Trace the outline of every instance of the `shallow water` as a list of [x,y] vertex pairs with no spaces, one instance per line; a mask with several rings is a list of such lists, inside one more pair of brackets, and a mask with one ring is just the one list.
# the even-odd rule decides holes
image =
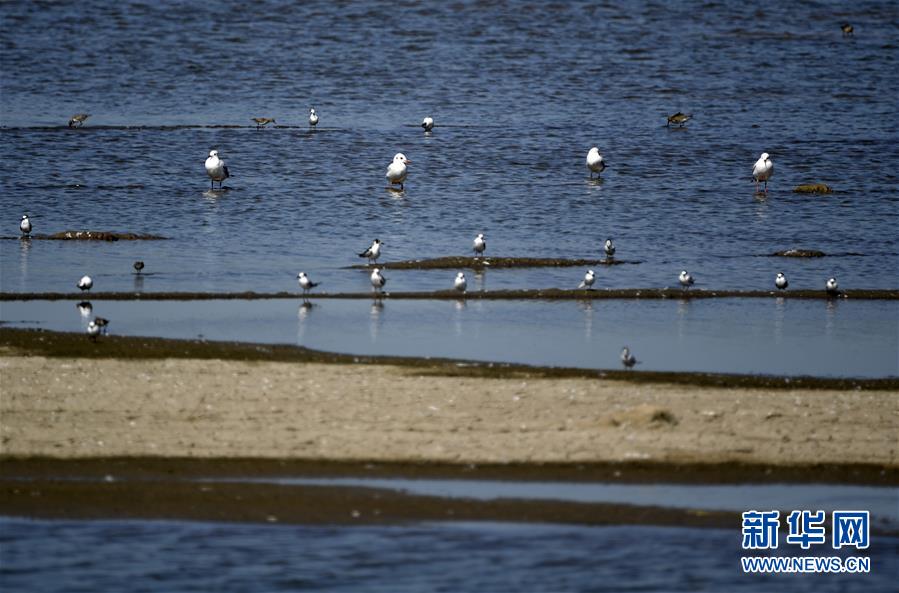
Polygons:
[[[899,319],[899,301],[752,299],[687,300],[529,301],[356,300],[316,299],[303,304],[300,299],[183,301],[94,301],[90,315],[109,318],[111,334],[295,344],[322,350],[355,354],[423,356],[589,368],[620,368],[619,355],[623,345],[629,345],[639,360],[638,370],[695,371],[766,374],[875,377],[899,375],[899,338],[895,325],[883,321]],[[64,331],[84,331],[88,318],[81,315],[75,301],[9,301],[0,303],[0,319],[14,327],[36,327]]]
[[[33,521],[0,517],[0,547],[4,560],[0,568],[0,584],[5,590],[78,591],[288,591],[297,590],[360,591],[754,591],[828,592],[833,591],[893,591],[899,555],[899,538],[874,535],[867,555],[872,558],[870,574],[786,575],[743,575],[739,565],[741,534],[738,526],[731,530],[623,526],[591,527],[489,523],[449,523],[383,527],[319,527],[136,521]],[[788,553],[802,555],[797,545]]]

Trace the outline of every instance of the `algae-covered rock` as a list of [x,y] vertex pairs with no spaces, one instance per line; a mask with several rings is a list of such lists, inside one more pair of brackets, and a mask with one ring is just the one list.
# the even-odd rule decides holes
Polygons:
[[779,251],[772,254],[773,256],[786,257],[808,258],[825,257],[826,255],[824,252],[816,250],[792,249],[789,250]]
[[798,186],[792,190],[796,193],[813,194],[828,194],[833,192],[831,187],[822,183],[816,183],[812,184],[803,184]]
[[133,240],[162,240],[164,237],[154,235],[123,232],[97,231],[83,230],[73,230],[60,232],[44,237],[34,237],[37,238],[45,238],[49,240],[83,240],[104,241]]

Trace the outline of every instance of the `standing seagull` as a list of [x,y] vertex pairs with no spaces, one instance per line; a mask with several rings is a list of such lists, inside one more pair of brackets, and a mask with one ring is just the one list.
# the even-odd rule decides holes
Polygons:
[[433,118],[428,116],[423,119],[421,126],[425,132],[431,132],[434,126],[434,122]]
[[92,288],[93,282],[90,276],[85,275],[78,281],[77,287],[83,292],[88,291]]
[[780,271],[775,278],[775,284],[777,289],[782,290],[786,289],[788,286],[788,281],[785,275]]
[[379,293],[380,291],[386,283],[386,279],[380,272],[380,268],[374,268],[370,276],[370,280],[374,290]]
[[27,215],[23,215],[21,219],[19,227],[21,232],[24,237],[28,236],[32,230],[32,223]]
[[364,251],[358,254],[360,258],[361,257],[368,258],[368,264],[375,263],[379,257],[382,244],[379,239],[376,238],[372,243],[371,246]]
[[308,277],[305,272],[300,272],[297,277],[299,285],[303,290],[304,296],[313,288],[319,285],[321,283],[315,283],[311,281]]
[[82,127],[86,119],[90,118],[90,114],[81,113],[72,116],[68,123],[68,128]]
[[88,323],[86,332],[92,341],[96,342],[101,330],[100,326],[93,320]]
[[762,153],[760,157],[753,167],[752,175],[756,183],[756,192],[759,193],[759,182],[764,182],[764,189],[767,194],[767,182],[773,175],[773,163],[770,159],[768,153]]
[[624,346],[620,355],[620,359],[625,368],[628,369],[632,368],[637,362],[636,358],[630,351],[629,346]]
[[830,277],[827,281],[825,286],[827,294],[831,296],[835,296],[839,294],[838,285],[837,281],[834,277]]
[[616,248],[611,238],[608,238],[605,242],[604,247],[604,251],[608,259],[612,259],[616,251]]
[[403,153],[397,153],[394,157],[392,162],[388,167],[386,173],[386,177],[391,185],[399,184],[401,192],[404,188],[404,182],[407,176],[407,165],[411,163],[405,156]]
[[592,286],[595,281],[595,274],[593,270],[589,269],[586,273],[582,282],[579,284],[578,289],[585,289],[592,290]]
[[310,126],[316,126],[319,121],[319,117],[316,113],[316,112],[313,106],[310,110],[309,121]]
[[486,248],[486,242],[485,237],[483,233],[479,233],[475,238],[473,242],[473,249],[476,258],[481,256],[485,252]]
[[140,275],[143,269],[144,269],[145,265],[143,261],[135,261],[133,264],[133,270],[134,268],[136,274]]
[[592,147],[589,151],[586,158],[586,165],[590,171],[590,178],[593,179],[593,173],[601,174],[606,167],[602,156],[597,147]]
[[454,281],[454,289],[460,292],[465,293],[467,288],[467,281],[463,272],[458,272]]
[[220,188],[221,190],[223,181],[230,177],[229,170],[224,161],[219,158],[217,150],[211,150],[208,157],[205,162],[206,171],[211,180],[211,189],[214,189],[214,182],[219,182]]
[[688,288],[694,284],[694,278],[686,270],[682,270],[679,276],[679,281],[683,288]]

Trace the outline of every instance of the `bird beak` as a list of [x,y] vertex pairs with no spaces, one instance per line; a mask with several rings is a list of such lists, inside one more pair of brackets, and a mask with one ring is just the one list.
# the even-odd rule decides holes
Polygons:
[[407,159],[403,161],[405,162],[403,163],[407,164],[411,164],[412,162],[412,161]]

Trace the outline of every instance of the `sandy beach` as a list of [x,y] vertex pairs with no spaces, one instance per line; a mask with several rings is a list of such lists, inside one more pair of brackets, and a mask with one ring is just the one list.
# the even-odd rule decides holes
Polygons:
[[493,378],[442,375],[425,366],[178,358],[134,359],[44,356],[20,347],[4,346],[0,360],[3,390],[0,411],[3,456],[7,458],[44,457],[65,459],[111,457],[261,458],[409,463],[495,464],[656,462],[666,464],[740,464],[808,467],[824,464],[874,466],[894,473],[899,463],[899,393],[893,390],[727,388],[576,377],[504,376]]

